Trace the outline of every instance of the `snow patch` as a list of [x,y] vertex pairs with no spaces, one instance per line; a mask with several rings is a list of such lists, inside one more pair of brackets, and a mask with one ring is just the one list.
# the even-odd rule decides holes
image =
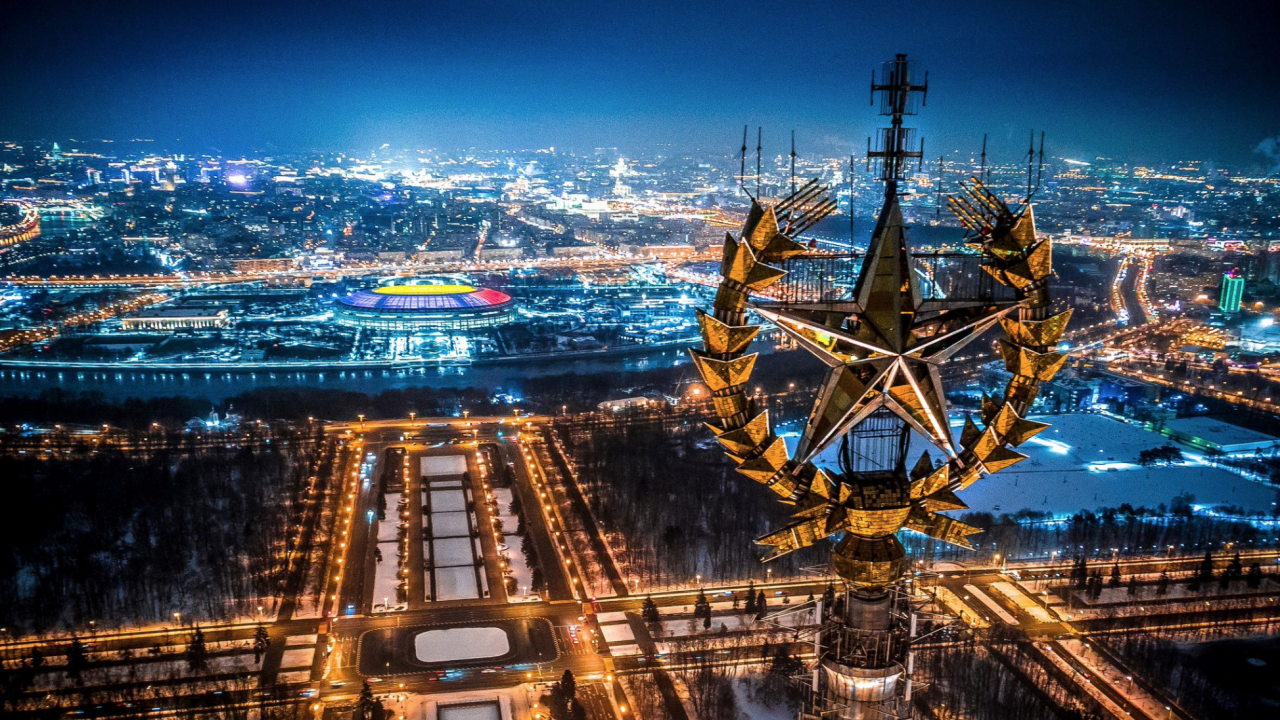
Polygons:
[[398,509],[401,493],[385,493],[386,505],[386,519],[377,521],[378,525],[377,530],[379,542],[396,541],[400,517]]
[[466,511],[466,502],[464,494],[461,490],[434,490],[430,492],[430,507],[433,514],[447,512],[462,511]]
[[439,720],[502,720],[501,708],[495,701],[485,703],[471,703],[460,705],[450,705],[440,706],[438,710]]
[[378,546],[384,561],[376,563],[373,602],[379,604],[385,602],[392,605],[397,603],[396,588],[400,583],[397,560],[398,544],[394,542],[380,542]]
[[441,567],[464,566],[474,566],[474,557],[472,552],[470,538],[438,538],[432,540],[432,555],[435,565]]
[[629,623],[624,623],[620,624],[609,624],[600,626],[602,634],[610,645],[627,641],[634,642],[635,638],[632,628]]
[[498,627],[473,627],[469,628],[451,628],[427,631],[419,634],[414,638],[415,656],[419,661],[431,663],[481,659],[500,657],[510,652],[510,641],[506,631]]
[[461,455],[446,455],[442,456],[428,456],[421,458],[421,467],[422,475],[430,477],[439,476],[456,476],[466,473],[467,467],[465,456]]
[[453,512],[432,512],[431,517],[431,533],[434,538],[457,537],[466,537],[471,534],[466,511],[455,511]]
[[439,567],[435,569],[436,591],[436,600],[441,601],[472,599],[480,598],[473,566],[463,567]]
[[281,662],[281,668],[287,669],[300,668],[311,668],[316,651],[314,647],[305,648],[287,649],[284,653]]

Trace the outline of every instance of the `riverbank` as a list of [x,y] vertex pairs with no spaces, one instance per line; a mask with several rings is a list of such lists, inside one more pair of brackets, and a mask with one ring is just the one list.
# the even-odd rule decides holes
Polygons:
[[166,362],[50,361],[0,358],[0,372],[15,372],[180,373],[192,374],[207,373],[319,373],[369,370],[412,371],[426,369],[534,362],[541,363],[607,357],[621,357],[695,346],[701,341],[697,334],[659,343],[610,347],[588,350],[571,350],[476,358],[424,358],[377,360],[270,362]]

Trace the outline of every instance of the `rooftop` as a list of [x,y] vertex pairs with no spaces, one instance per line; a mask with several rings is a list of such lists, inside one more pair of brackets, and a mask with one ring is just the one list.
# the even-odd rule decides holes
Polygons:
[[228,314],[228,310],[224,308],[202,307],[195,308],[189,307],[163,307],[161,308],[148,308],[129,313],[123,317],[128,318],[207,318],[223,316]]
[[1280,443],[1280,438],[1254,430],[1235,425],[1213,417],[1205,416],[1196,416],[1177,419],[1164,423],[1167,429],[1206,440],[1221,446],[1235,445],[1245,443]]

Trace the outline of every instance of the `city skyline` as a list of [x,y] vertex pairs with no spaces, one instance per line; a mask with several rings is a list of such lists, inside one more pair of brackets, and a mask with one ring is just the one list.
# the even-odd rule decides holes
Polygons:
[[587,4],[495,6],[385,3],[369,11],[331,3],[305,10],[284,3],[166,7],[141,1],[126,14],[80,2],[19,9],[12,16],[15,39],[0,52],[10,68],[0,86],[16,102],[0,123],[0,136],[13,139],[76,137],[179,139],[194,151],[250,152],[392,146],[463,148],[616,147],[627,153],[661,147],[733,152],[742,124],[765,127],[766,149],[782,153],[793,128],[805,152],[837,155],[861,148],[875,117],[865,100],[865,69],[904,49],[930,68],[935,82],[926,116],[917,123],[931,150],[977,149],[986,132],[994,159],[1019,157],[1029,130],[1045,130],[1053,151],[1064,156],[1112,156],[1135,163],[1194,159],[1246,168],[1274,167],[1277,99],[1265,90],[1278,55],[1262,23],[1188,3],[1140,3],[1104,9],[1040,9],[999,2],[973,8],[924,3],[911,23],[896,19],[887,8],[798,4],[785,8],[739,3],[634,8],[621,13]]
[[613,5],[573,2],[177,3],[125,0],[18,6],[5,19],[14,36],[0,54],[0,452],[0,716],[22,718],[249,720],[1218,720],[1270,716],[1280,693],[1280,99],[1271,92],[1278,51],[1254,7],[1147,2],[1060,6],[785,2]]

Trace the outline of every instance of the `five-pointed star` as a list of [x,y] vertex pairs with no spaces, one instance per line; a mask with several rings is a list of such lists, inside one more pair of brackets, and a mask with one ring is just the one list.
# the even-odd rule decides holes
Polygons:
[[796,462],[806,463],[881,407],[891,410],[950,457],[957,455],[947,421],[947,406],[938,369],[943,362],[1017,306],[1015,302],[922,311],[920,289],[904,233],[900,208],[895,201],[881,217],[854,288],[854,313],[817,310],[756,308],[758,312],[827,364],[830,368],[795,454]]

